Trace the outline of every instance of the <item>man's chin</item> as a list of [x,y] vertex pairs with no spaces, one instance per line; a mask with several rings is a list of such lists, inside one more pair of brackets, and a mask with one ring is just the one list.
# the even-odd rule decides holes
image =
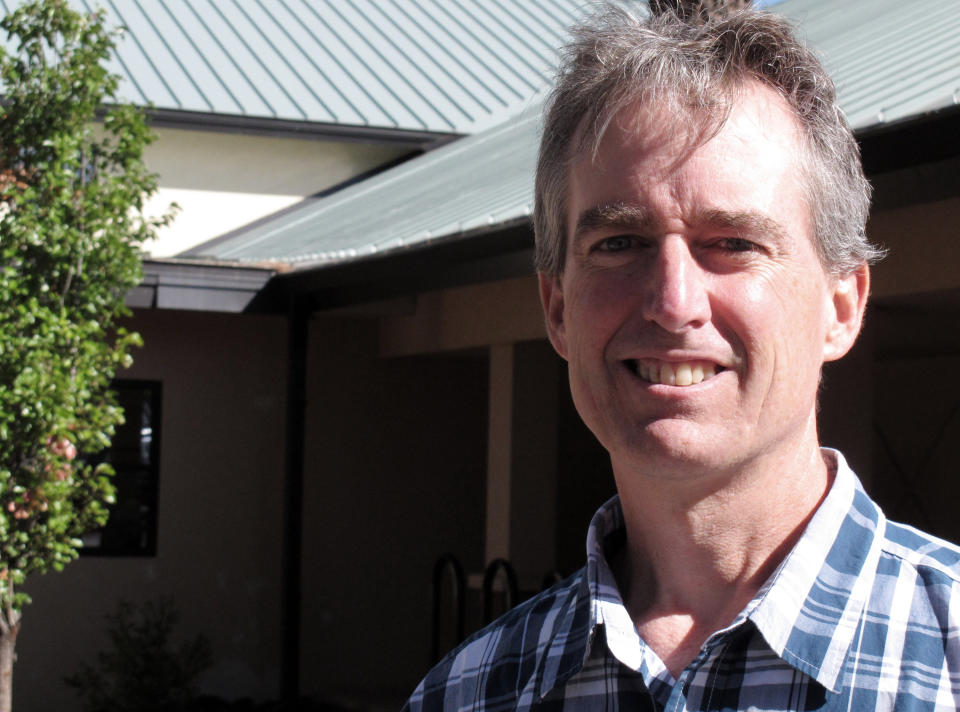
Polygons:
[[621,462],[631,469],[652,477],[668,476],[695,477],[725,469],[730,459],[726,444],[737,439],[730,436],[723,437],[716,428],[678,418],[665,418],[652,421],[631,432],[622,434],[622,441],[610,449],[613,463]]

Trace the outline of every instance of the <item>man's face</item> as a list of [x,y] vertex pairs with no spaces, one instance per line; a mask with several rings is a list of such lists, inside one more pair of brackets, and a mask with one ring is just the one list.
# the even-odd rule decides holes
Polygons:
[[665,477],[728,474],[764,458],[786,457],[816,443],[815,402],[822,361],[840,357],[851,346],[859,328],[867,286],[867,269],[839,280],[826,274],[816,255],[809,210],[799,171],[800,131],[785,102],[769,89],[751,84],[745,86],[725,125],[710,141],[692,149],[683,137],[669,139],[663,129],[689,118],[644,107],[629,107],[611,124],[594,158],[589,151],[571,166],[569,176],[567,254],[563,276],[540,278],[551,342],[569,364],[572,395],[581,416],[611,455],[616,473],[643,468]]

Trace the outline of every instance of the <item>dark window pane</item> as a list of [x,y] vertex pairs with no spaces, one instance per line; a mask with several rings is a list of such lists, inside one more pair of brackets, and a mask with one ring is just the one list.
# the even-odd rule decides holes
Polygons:
[[84,536],[83,555],[135,556],[153,556],[156,552],[156,542],[159,438],[161,383],[152,381],[118,381],[112,386],[125,413],[125,423],[117,428],[111,447],[105,454],[104,459],[112,464],[116,472],[113,482],[116,489],[116,502],[111,508],[110,517],[105,527]]

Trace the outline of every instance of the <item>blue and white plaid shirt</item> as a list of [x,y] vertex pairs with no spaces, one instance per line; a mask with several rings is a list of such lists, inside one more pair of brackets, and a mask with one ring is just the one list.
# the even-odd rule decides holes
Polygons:
[[429,673],[403,709],[413,712],[529,710],[798,710],[843,711],[904,710],[955,711],[960,703],[960,548],[905,526],[887,521],[839,454],[827,450],[837,461],[837,474],[830,492],[787,558],[732,624],[710,636],[696,658],[675,681],[658,657],[638,635],[619,594],[604,555],[604,544],[623,536],[623,516],[616,497],[597,512],[588,531],[588,565],[572,577],[518,607],[462,644]]

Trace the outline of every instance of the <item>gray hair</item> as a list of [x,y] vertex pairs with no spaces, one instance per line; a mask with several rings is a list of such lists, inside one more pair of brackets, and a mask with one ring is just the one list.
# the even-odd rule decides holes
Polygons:
[[536,236],[536,270],[554,277],[563,273],[566,256],[566,204],[570,162],[591,146],[595,154],[607,126],[621,109],[637,101],[663,102],[692,119],[680,128],[692,140],[704,142],[721,129],[737,91],[750,79],[773,89],[788,102],[804,133],[800,163],[815,233],[815,244],[822,266],[832,274],[843,275],[884,255],[866,240],[865,226],[869,211],[870,186],[863,174],[858,146],[836,100],[835,86],[814,54],[797,39],[788,21],[773,14],[749,9],[699,22],[685,21],[669,10],[644,19],[619,6],[609,5],[591,20],[573,30],[573,42],[566,47],[555,87],[547,103],[536,174],[534,223]]

